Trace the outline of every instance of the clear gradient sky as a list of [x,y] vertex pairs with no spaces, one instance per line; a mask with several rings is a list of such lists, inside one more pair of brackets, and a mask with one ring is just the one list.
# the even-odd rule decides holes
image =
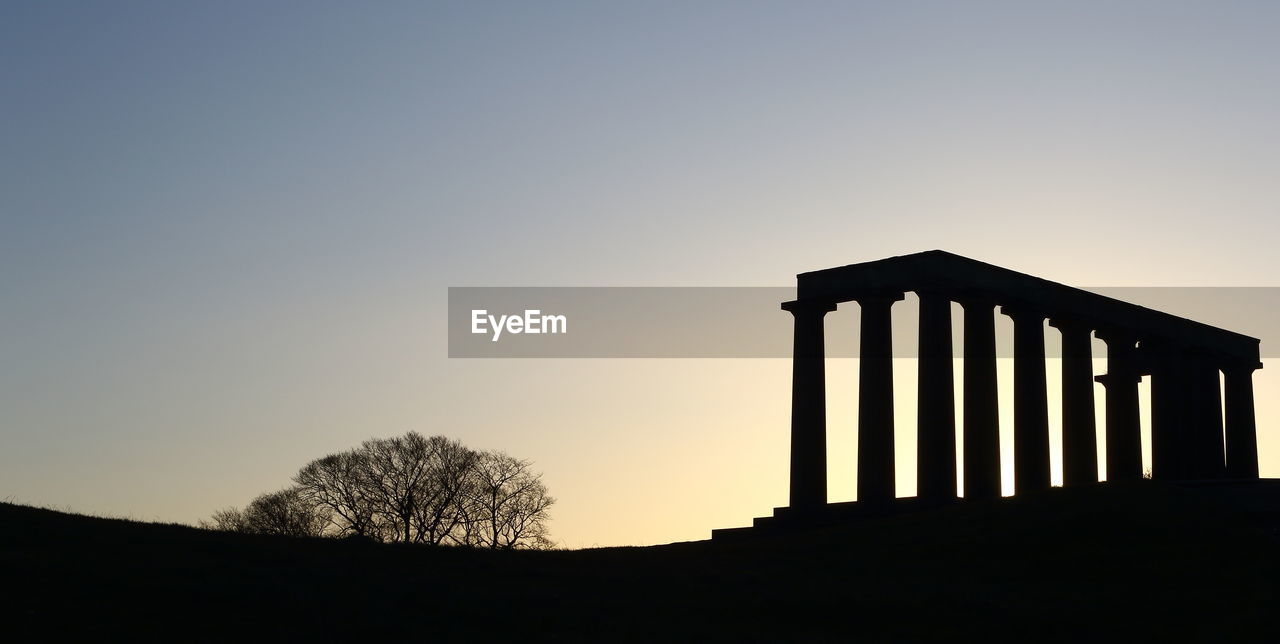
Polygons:
[[[0,499],[148,519],[191,521],[285,484],[300,464],[375,436],[440,433],[535,460],[555,496],[553,534],[567,546],[641,544],[707,537],[712,528],[741,525],[785,502],[790,364],[784,360],[449,360],[446,356],[445,287],[491,285],[787,286],[798,272],[938,247],[1061,282],[1089,286],[1279,286],[1280,170],[1280,4],[1268,2],[163,2],[6,2],[0,12]],[[832,439],[833,498],[852,498],[854,362],[832,361]],[[1280,476],[1280,364],[1257,375],[1263,475]],[[911,444],[912,398],[899,398],[901,445]],[[899,361],[900,391],[910,391],[910,361]]]

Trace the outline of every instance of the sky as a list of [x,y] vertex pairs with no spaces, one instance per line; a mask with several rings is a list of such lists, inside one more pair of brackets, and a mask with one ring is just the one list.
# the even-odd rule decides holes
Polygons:
[[[145,519],[190,522],[279,487],[305,462],[377,435],[440,434],[533,460],[554,496],[552,533],[565,546],[644,544],[703,538],[785,504],[790,381],[788,360],[468,360],[447,358],[446,295],[449,286],[789,286],[798,272],[938,248],[1068,284],[1087,286],[1277,286],[1280,173],[1280,5],[1264,2],[251,2],[125,2],[4,2],[0,15],[0,499]],[[853,498],[855,361],[832,360],[829,387],[833,500]],[[1280,377],[1265,369],[1256,375],[1262,474],[1280,477]],[[898,409],[912,409],[911,362],[898,360]],[[909,446],[914,414],[898,414],[899,447]],[[828,333],[854,328],[843,310],[829,317]]]

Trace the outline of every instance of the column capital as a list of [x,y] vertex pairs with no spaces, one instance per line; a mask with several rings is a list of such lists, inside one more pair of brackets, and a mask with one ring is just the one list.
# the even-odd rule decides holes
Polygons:
[[1094,330],[1095,336],[1107,343],[1109,349],[1121,346],[1130,349],[1134,349],[1141,336],[1138,332],[1117,327],[1107,326],[1100,326]]
[[1247,375],[1256,370],[1263,368],[1262,362],[1256,362],[1249,360],[1241,360],[1240,359],[1223,361],[1219,366],[1224,373],[1231,373],[1239,375]]
[[998,298],[991,294],[979,291],[962,291],[954,294],[953,300],[959,303],[963,308],[986,309],[993,309],[998,303]]
[[1053,327],[1064,333],[1079,333],[1077,332],[1091,333],[1094,329],[1095,325],[1088,321],[1076,318],[1061,316],[1051,316],[1048,321],[1049,326]]
[[870,291],[861,292],[854,296],[853,300],[859,303],[860,306],[891,305],[896,302],[903,300],[905,296],[903,291],[881,290],[868,290]]
[[1016,322],[1033,322],[1040,323],[1048,317],[1048,314],[1036,309],[1019,303],[1000,305],[1000,312],[1005,315],[1011,318]]
[[1143,375],[1135,371],[1127,374],[1114,372],[1110,372],[1093,377],[1094,382],[1099,383],[1109,388],[1113,385],[1124,386],[1131,386],[1136,383],[1141,381]]
[[837,303],[830,300],[814,299],[798,300],[782,302],[780,308],[796,315],[808,313],[824,313],[835,311],[837,307]]

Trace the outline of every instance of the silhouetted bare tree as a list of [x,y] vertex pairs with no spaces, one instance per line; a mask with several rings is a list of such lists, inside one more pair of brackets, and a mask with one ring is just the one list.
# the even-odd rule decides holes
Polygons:
[[234,507],[230,507],[225,509],[214,512],[208,521],[203,520],[199,521],[199,526],[206,529],[218,530],[232,532],[247,532],[244,511]]
[[548,508],[554,501],[528,462],[497,452],[477,452],[445,436],[424,437],[413,431],[403,436],[365,441],[359,448],[316,459],[300,469],[293,479],[295,487],[258,497],[243,510],[231,508],[217,512],[203,526],[226,530],[305,536],[354,534],[382,541],[414,542],[435,545],[445,543],[494,548],[549,548],[546,525]]
[[351,534],[381,539],[381,532],[366,481],[367,472],[365,452],[358,450],[350,450],[315,460],[303,467],[293,479],[311,501],[331,510],[331,529],[339,535]]
[[330,522],[328,509],[318,506],[309,500],[301,488],[292,487],[275,492],[263,494],[254,499],[243,511],[231,508],[217,512],[205,526],[217,529],[257,534],[310,537],[323,535],[326,527]]
[[467,490],[469,481],[479,459],[479,455],[459,442],[442,436],[435,436],[426,440],[430,455],[428,474],[421,481],[416,495],[413,513],[415,541],[436,545],[448,538],[459,542],[461,529],[466,519],[461,503]]
[[474,467],[469,488],[470,495],[463,509],[468,516],[465,543],[497,549],[550,547],[551,543],[547,538],[546,522],[549,518],[548,508],[556,501],[548,495],[539,473],[532,472],[530,462],[512,457],[502,452],[491,451],[481,453]]
[[410,432],[404,436],[385,439],[371,439],[364,442],[361,447],[365,460],[365,485],[367,494],[375,510],[391,525],[395,540],[408,542],[413,541],[413,521],[416,508],[430,474],[432,450],[429,441],[416,432]]

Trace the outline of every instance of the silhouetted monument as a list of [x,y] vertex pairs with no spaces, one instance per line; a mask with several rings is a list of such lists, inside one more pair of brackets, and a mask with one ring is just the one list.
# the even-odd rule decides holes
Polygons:
[[[943,503],[957,499],[951,302],[959,302],[963,311],[963,494],[972,500],[1001,496],[995,320],[997,310],[1014,322],[1014,493],[1050,488],[1050,478],[1044,321],[1061,333],[1063,483],[1069,487],[1099,482],[1093,381],[1106,386],[1106,468],[1108,481],[1142,478],[1138,384],[1145,375],[1151,378],[1152,474],[1155,479],[1257,479],[1258,471],[1252,374],[1260,365],[1258,339],[937,250],[799,274],[796,300],[781,305],[794,316],[794,335],[789,507],[777,508],[773,517],[755,519],[756,528],[873,514],[895,508]],[[857,483],[858,502],[828,504],[823,316],[850,300],[861,308]],[[918,377],[917,498],[895,500],[891,308],[908,290],[917,293],[920,307]],[[1107,343],[1107,374],[1093,378],[1091,336]],[[715,537],[728,537],[753,528],[715,530]]]

